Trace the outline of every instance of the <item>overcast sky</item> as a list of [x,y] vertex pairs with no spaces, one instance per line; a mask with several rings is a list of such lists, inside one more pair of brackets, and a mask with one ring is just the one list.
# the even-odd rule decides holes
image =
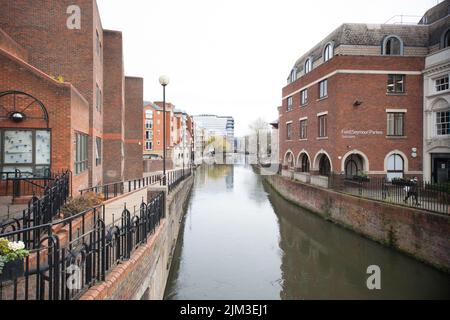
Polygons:
[[245,134],[252,119],[261,116],[270,121],[277,118],[277,108],[281,103],[281,90],[294,63],[303,54],[344,22],[384,23],[395,15],[406,15],[421,16],[429,8],[436,4],[438,0],[328,0],[312,1],[288,0],[98,0],[103,28],[123,31],[126,75],[144,77],[144,99],[152,101],[162,100],[162,90],[157,80],[161,74],[166,74],[172,79],[167,89],[167,100],[192,115],[205,113],[234,116],[236,123],[236,136]]

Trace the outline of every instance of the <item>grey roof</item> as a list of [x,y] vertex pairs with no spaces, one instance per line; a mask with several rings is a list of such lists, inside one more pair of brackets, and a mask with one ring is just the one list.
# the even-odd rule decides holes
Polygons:
[[445,17],[450,14],[450,0],[445,0],[428,10],[424,15],[420,21],[419,24],[431,24]]
[[382,43],[386,36],[395,35],[401,38],[405,46],[418,47],[428,46],[428,30],[427,26],[421,25],[371,24],[362,24],[344,23],[295,62],[295,66],[298,71],[303,70],[304,64],[308,57],[312,57],[314,61],[322,58],[322,53],[324,48],[327,43],[332,42],[335,48],[341,45],[380,46],[380,53]]

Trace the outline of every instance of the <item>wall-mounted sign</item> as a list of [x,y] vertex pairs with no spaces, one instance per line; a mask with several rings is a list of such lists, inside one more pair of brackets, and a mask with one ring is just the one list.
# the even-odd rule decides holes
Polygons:
[[356,138],[358,136],[370,136],[383,135],[384,133],[383,131],[375,130],[358,130],[348,129],[344,129],[340,132],[342,133],[342,137],[348,139]]

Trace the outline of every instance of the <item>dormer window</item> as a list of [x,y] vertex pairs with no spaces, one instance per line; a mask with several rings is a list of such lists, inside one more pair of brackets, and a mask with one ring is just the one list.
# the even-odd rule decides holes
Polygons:
[[334,49],[332,43],[329,43],[325,46],[323,54],[323,58],[324,62],[326,62],[332,58],[334,54]]
[[442,41],[442,49],[445,48],[450,47],[450,29],[448,29],[443,36]]
[[399,37],[395,36],[388,36],[390,37],[386,37],[383,43],[383,54],[386,55],[403,55],[403,43],[401,39]]
[[295,68],[294,67],[291,71],[289,81],[290,79],[290,83],[295,82],[297,79],[297,69]]
[[305,63],[304,69],[304,73],[306,74],[309,73],[312,69],[312,58],[308,58]]

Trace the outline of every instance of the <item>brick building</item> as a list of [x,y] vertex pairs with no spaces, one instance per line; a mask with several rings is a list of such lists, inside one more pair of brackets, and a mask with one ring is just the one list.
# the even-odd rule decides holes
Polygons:
[[[191,117],[186,113],[176,109],[172,103],[166,102],[166,155],[171,167],[174,165],[180,167],[182,166],[184,156],[184,164],[187,165],[192,157],[193,131],[193,123]],[[145,159],[161,159],[163,155],[163,102],[144,102],[143,127],[143,153]]]
[[[138,167],[141,171],[124,174],[127,163],[134,166],[135,159],[127,158],[136,156],[136,151],[123,145],[142,143],[133,131],[142,129],[131,120],[127,122],[125,116],[127,109],[136,111],[137,100],[142,99],[142,80],[127,90],[123,72],[123,59],[122,36],[120,32],[103,30],[96,0],[54,1],[47,0],[38,2],[1,0],[0,23],[2,70],[0,77],[0,104],[14,107],[11,101],[16,101],[22,113],[20,120],[11,118],[11,111],[5,108],[0,116],[1,139],[15,144],[16,140],[27,142],[23,149],[13,152],[6,147],[2,151],[1,171],[17,169],[32,171],[34,175],[41,175],[44,167],[54,171],[70,169],[73,173],[73,192],[83,188],[120,180],[128,176],[137,177],[142,173],[142,162]],[[129,97],[129,104],[124,100]]]
[[[343,24],[297,61],[289,74],[288,83],[282,90],[283,103],[279,110],[279,134],[280,160],[284,168],[303,172],[306,177],[311,174],[328,175],[332,172],[342,173],[350,177],[363,173],[385,176],[389,179],[406,176],[422,176],[423,170],[422,150],[423,104],[423,71],[425,67],[425,57],[431,52],[440,48],[432,34],[444,32],[450,18],[447,14],[442,23],[430,25],[422,22],[416,25],[397,25]],[[449,2],[445,0],[445,6],[439,8],[447,8]]]

